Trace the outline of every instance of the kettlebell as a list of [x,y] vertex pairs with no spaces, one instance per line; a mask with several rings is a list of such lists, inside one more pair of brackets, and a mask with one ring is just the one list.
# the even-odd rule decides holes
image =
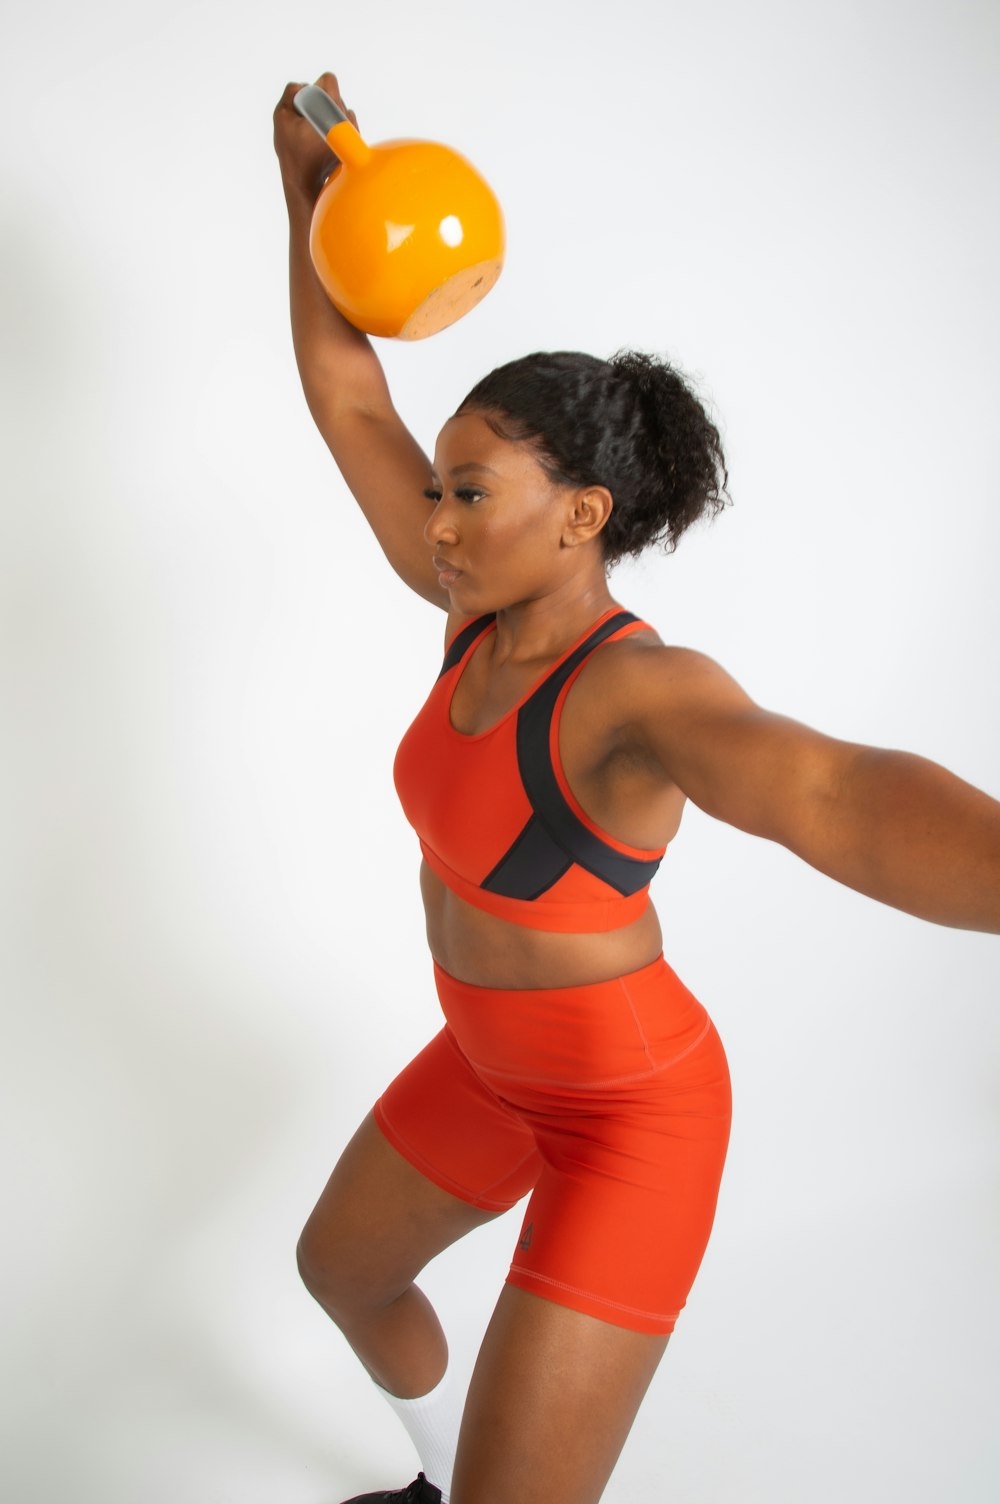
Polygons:
[[319,193],[310,225],[310,255],[320,281],[333,304],[350,323],[369,334],[414,341],[431,335],[459,320],[490,291],[502,271],[505,249],[505,226],[499,203],[485,180],[465,157],[450,147],[431,141],[403,139],[369,145],[331,97],[317,85],[306,85],[293,96],[294,107],[315,128],[340,160]]

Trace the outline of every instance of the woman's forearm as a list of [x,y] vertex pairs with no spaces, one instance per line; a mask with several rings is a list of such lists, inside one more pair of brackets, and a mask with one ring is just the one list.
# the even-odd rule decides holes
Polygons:
[[820,870],[860,892],[931,922],[1000,934],[1000,803],[939,765],[913,754],[866,747],[857,749],[846,768],[836,796],[827,801],[824,815],[814,826],[814,840],[798,853]]
[[309,252],[309,238],[313,207],[305,198],[287,197],[289,217],[289,291],[291,324],[294,351],[306,398],[320,429],[339,406],[365,406],[376,409],[390,400],[381,364],[366,335],[348,322],[331,303],[314,269]]

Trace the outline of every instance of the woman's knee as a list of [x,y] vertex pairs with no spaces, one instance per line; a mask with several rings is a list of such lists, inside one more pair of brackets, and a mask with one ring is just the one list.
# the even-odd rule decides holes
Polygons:
[[307,1289],[335,1318],[346,1318],[365,1310],[377,1310],[399,1297],[411,1282],[408,1276],[385,1268],[377,1250],[364,1246],[364,1241],[351,1233],[348,1218],[338,1224],[338,1218],[326,1214],[321,1217],[311,1216],[300,1234],[296,1249],[298,1272]]
[[335,1318],[385,1308],[409,1289],[423,1267],[437,1254],[473,1228],[496,1217],[496,1211],[482,1209],[450,1195],[420,1173],[390,1145],[369,1115],[345,1150],[307,1222],[297,1245],[298,1269],[308,1290]]
[[330,1257],[332,1252],[326,1240],[320,1238],[311,1218],[301,1231],[296,1247],[296,1261],[300,1278],[311,1294],[318,1296],[325,1288],[336,1284],[335,1269],[335,1260]]

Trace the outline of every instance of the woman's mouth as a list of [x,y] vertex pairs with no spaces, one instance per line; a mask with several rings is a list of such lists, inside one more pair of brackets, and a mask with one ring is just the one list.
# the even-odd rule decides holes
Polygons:
[[439,583],[445,588],[450,588],[463,572],[449,565],[443,560],[435,556],[432,561],[438,572]]

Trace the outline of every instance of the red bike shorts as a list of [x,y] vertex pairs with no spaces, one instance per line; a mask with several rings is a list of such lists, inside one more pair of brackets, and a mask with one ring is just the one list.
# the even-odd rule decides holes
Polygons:
[[435,981],[447,1025],[394,1080],[375,1106],[376,1121],[389,1142],[431,1181],[474,1206],[504,1212],[531,1191],[507,1280],[518,1287],[619,1326],[646,1333],[669,1334],[688,1296],[710,1236],[729,1137],[731,1102],[729,1074],[721,1041],[705,1009],[678,979],[661,954],[654,962],[613,980],[579,986],[506,990],[459,982],[434,962]]

